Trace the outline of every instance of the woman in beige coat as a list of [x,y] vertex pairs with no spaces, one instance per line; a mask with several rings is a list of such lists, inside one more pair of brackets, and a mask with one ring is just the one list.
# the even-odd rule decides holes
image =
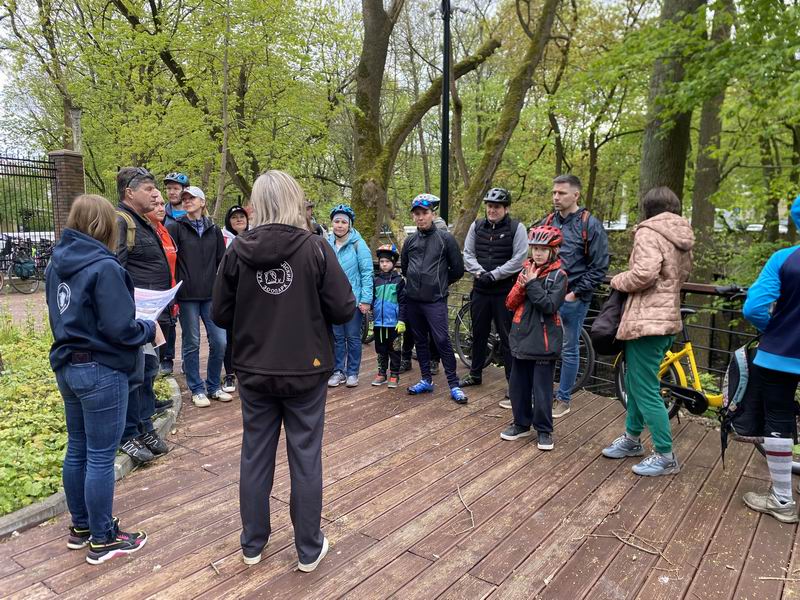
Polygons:
[[674,454],[668,414],[660,393],[659,368],[665,354],[671,347],[675,336],[682,328],[680,309],[680,292],[691,271],[694,237],[690,223],[681,216],[680,200],[668,187],[650,189],[642,200],[643,220],[635,229],[634,245],[629,260],[629,269],[615,276],[611,282],[612,288],[629,294],[616,338],[625,341],[626,368],[625,383],[628,392],[626,432],[603,450],[603,455],[610,458],[620,458],[643,455],[645,451],[639,439],[645,425],[650,429],[654,447],[654,453],[633,467],[633,472],[640,475],[654,476],[678,473],[680,466]]

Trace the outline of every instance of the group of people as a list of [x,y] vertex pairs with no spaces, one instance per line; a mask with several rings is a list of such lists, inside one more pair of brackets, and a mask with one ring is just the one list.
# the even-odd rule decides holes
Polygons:
[[[506,441],[536,435],[539,449],[553,449],[553,419],[568,414],[577,373],[579,335],[594,291],[605,278],[609,263],[607,238],[601,223],[580,205],[581,182],[573,174],[556,177],[552,187],[553,211],[529,229],[510,215],[511,193],[496,187],[484,197],[486,215],[472,223],[462,250],[437,213],[438,198],[426,193],[413,198],[409,209],[417,229],[398,250],[392,243],[376,248],[377,273],[368,244],[355,228],[356,214],[346,203],[333,208],[329,232],[313,220],[313,207],[296,181],[283,171],[266,171],[255,180],[248,208],[231,207],[222,230],[207,216],[204,193],[179,172],[166,176],[167,204],[162,200],[152,175],[143,168],[123,168],[118,175],[119,207],[98,196],[77,197],[47,272],[47,300],[54,340],[50,359],[66,406],[69,445],[64,463],[64,486],[72,519],[68,548],[88,548],[87,561],[96,564],[140,549],[148,539],[144,532],[123,532],[113,514],[113,460],[118,446],[140,463],[169,451],[151,424],[158,407],[151,389],[155,375],[173,370],[176,315],[181,323],[183,367],[195,407],[229,401],[238,386],[243,422],[240,482],[241,542],[243,562],[258,564],[270,539],[270,499],[279,435],[285,430],[292,491],[290,504],[300,571],[313,571],[329,550],[320,526],[322,502],[322,439],[327,388],[359,385],[362,321],[371,310],[379,368],[371,384],[397,388],[400,374],[409,369],[411,346],[415,346],[421,378],[406,389],[412,396],[433,392],[435,368],[440,359],[453,402],[467,403],[466,388],[481,385],[489,331],[495,325],[509,389],[500,406],[512,409],[513,419],[500,435]],[[632,467],[636,474],[654,476],[679,472],[666,411],[659,389],[658,366],[681,326],[680,290],[691,270],[694,237],[674,192],[660,187],[645,194],[628,270],[613,277],[611,287],[629,294],[617,337],[625,342],[629,398],[625,432],[602,451],[612,460],[645,454],[640,438],[646,426],[652,434],[654,453]],[[797,251],[774,264],[754,321],[774,336],[768,351],[788,359],[784,364],[765,352],[763,367],[794,374],[765,380],[765,388],[788,396],[798,381],[800,350],[777,341],[777,328],[796,317],[796,280],[786,275],[800,269]],[[447,288],[463,276],[466,268],[474,277],[472,293],[473,350],[471,371],[459,380],[448,328]],[[133,287],[167,290],[180,282],[177,303],[153,322],[136,319]],[[778,516],[796,508],[782,492],[745,499],[751,507]],[[205,380],[199,374],[200,321],[206,329],[210,350]],[[561,377],[554,393],[554,365],[561,358]],[[764,302],[778,300],[771,316]]]

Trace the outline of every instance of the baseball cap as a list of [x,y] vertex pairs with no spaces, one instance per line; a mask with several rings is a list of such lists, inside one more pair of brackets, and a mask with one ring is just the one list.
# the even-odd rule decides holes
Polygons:
[[186,195],[188,195],[200,198],[204,200],[206,199],[204,192],[200,188],[196,186],[187,186],[181,193],[181,199]]

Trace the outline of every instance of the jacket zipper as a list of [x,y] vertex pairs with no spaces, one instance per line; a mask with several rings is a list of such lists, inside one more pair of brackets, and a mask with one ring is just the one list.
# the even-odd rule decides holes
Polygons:
[[543,319],[542,325],[543,327],[545,351],[549,353],[549,342],[547,332],[547,326]]

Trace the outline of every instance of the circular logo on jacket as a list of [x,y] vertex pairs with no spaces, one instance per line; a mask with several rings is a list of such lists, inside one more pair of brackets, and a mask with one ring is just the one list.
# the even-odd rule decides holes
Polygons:
[[279,268],[272,269],[268,271],[257,271],[257,281],[262,290],[268,294],[277,295],[281,294],[289,288],[293,279],[293,272],[291,267],[285,260]]
[[69,306],[70,301],[71,297],[71,290],[67,284],[62,282],[59,285],[57,289],[57,304],[59,309],[59,313],[63,314]]

